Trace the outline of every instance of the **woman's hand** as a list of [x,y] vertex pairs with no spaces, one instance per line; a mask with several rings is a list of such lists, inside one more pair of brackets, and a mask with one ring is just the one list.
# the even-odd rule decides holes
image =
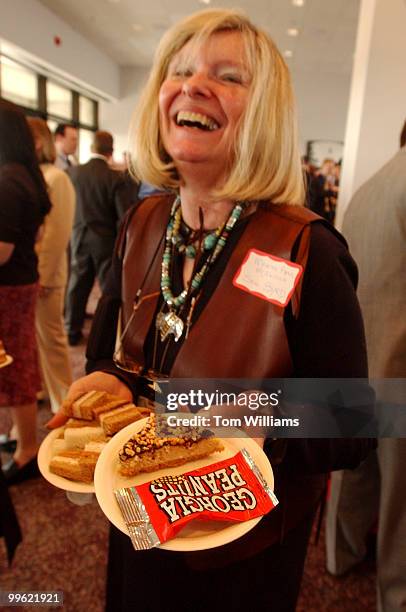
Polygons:
[[[113,375],[100,371],[96,371],[75,381],[71,386],[65,399],[69,400],[73,400],[82,393],[88,392],[93,390],[100,391],[104,391],[131,402],[133,398],[130,389],[119,379]],[[63,425],[67,421],[67,417],[63,413],[61,407],[58,412],[51,419],[46,425],[50,429],[54,429]]]

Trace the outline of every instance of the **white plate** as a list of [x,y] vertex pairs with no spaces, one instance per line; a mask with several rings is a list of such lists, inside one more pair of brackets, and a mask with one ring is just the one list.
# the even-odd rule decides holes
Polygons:
[[4,362],[0,363],[0,369],[9,365],[13,362],[13,358],[9,355],[6,355],[6,360]]
[[53,485],[66,491],[81,493],[93,493],[95,488],[93,483],[86,483],[73,481],[55,474],[50,471],[49,467],[50,461],[53,455],[52,449],[53,443],[58,437],[63,430],[63,426],[51,431],[43,441],[38,452],[38,465],[41,473],[44,478]]
[[[209,457],[180,466],[160,470],[155,472],[145,473],[129,478],[121,476],[119,472],[119,452],[125,443],[144,426],[147,419],[143,419],[128,426],[114,436],[104,448],[97,463],[94,477],[95,491],[98,502],[106,517],[120,530],[128,536],[127,528],[114,494],[117,489],[141,484],[166,475],[177,475],[232,457],[239,452],[242,448],[246,448],[253,458],[270,487],[274,489],[274,481],[272,469],[267,456],[255,441],[247,437],[221,438],[225,449],[220,453],[215,453]],[[232,524],[218,521],[203,521],[195,520],[182,529],[178,536],[162,544],[160,548],[176,551],[192,551],[208,549],[228,543],[242,536],[249,531],[260,521],[262,517],[258,517],[245,522]],[[238,431],[238,436],[244,434]],[[219,431],[215,431],[219,438]]]

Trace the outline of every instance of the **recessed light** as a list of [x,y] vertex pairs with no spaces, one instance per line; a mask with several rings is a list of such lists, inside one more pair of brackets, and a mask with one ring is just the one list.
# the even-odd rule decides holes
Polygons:
[[199,0],[200,3],[203,4],[207,5],[211,3],[211,0]]
[[305,2],[305,0],[292,0],[292,4],[295,6],[300,7],[304,6]]
[[291,50],[288,49],[284,51],[283,54],[285,58],[290,58],[294,55],[293,54],[292,50]]
[[287,29],[287,34],[292,37],[296,37],[299,33],[299,32],[298,28],[292,27]]

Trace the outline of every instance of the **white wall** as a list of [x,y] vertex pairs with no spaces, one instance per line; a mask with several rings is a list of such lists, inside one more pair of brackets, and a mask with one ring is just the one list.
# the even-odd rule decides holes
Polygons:
[[[47,67],[57,71],[64,77],[74,81],[97,94],[109,98],[119,98],[119,68],[117,64],[68,25],[36,0],[0,0],[0,39],[2,44],[9,43],[16,46]],[[54,36],[60,36],[62,43],[59,47],[54,44]]]
[[110,131],[114,137],[114,145],[115,149],[114,158],[117,162],[122,162],[122,153],[128,149],[128,133],[130,121],[133,111],[141,90],[148,76],[149,70],[145,69],[128,67],[123,67],[120,71],[120,79],[121,83],[120,94],[120,100],[113,102],[101,102],[99,106],[99,122],[100,128]]
[[356,47],[355,63],[351,88],[349,111],[346,129],[346,140],[343,161],[343,172],[337,214],[337,226],[341,225],[345,210],[354,192],[391,157],[395,154],[399,147],[399,134],[406,116],[406,38],[404,30],[406,21],[406,2],[402,0],[362,0]]
[[[116,102],[101,102],[99,119],[101,127],[112,132],[116,139],[116,157],[119,161],[122,152],[128,148],[127,137],[130,118],[141,88],[146,78],[147,70],[125,67],[120,69],[110,58],[80,35],[62,20],[36,0],[0,0],[0,40],[9,42],[22,49],[45,65],[98,94]],[[321,139],[326,140],[344,140],[345,124],[350,81],[350,76],[328,73],[303,73],[292,75],[297,98],[302,151],[305,152],[307,140]],[[62,41],[62,46],[55,46],[53,38],[56,34]]]
[[351,80],[351,74],[303,72],[292,74],[298,110],[299,126],[302,153],[306,153],[306,143],[310,140],[325,140],[344,141],[345,128]]

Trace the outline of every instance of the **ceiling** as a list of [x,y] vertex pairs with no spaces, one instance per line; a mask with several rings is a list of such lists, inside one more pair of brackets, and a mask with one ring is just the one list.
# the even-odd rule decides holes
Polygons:
[[[197,0],[40,0],[40,2],[122,66],[150,66],[156,46],[164,31],[172,24],[188,14],[209,7],[240,8],[249,15],[254,22],[269,32],[282,52],[291,51],[292,55],[287,60],[293,72],[325,72],[347,74],[351,73],[359,6],[359,0],[305,0],[303,6],[295,6],[292,0],[236,0],[223,0],[219,3],[212,1],[209,5]],[[288,36],[287,28],[298,28],[298,36]]]

